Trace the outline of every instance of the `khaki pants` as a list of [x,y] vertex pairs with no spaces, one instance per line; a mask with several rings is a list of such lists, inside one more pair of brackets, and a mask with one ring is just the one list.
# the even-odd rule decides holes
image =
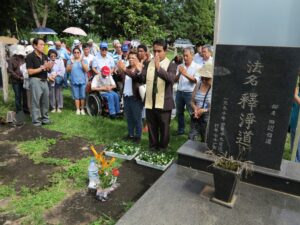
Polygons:
[[49,123],[49,118],[48,114],[49,106],[49,90],[47,81],[42,81],[41,79],[37,78],[30,78],[31,99],[31,101],[32,123],[37,126],[41,125],[42,124]]

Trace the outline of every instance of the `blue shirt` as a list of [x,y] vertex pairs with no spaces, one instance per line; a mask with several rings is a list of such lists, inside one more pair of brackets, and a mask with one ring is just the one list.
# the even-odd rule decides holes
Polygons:
[[94,58],[92,63],[92,67],[95,68],[96,68],[96,70],[100,72],[102,67],[104,66],[108,66],[111,70],[112,69],[116,66],[115,65],[113,58],[108,54],[107,53],[106,57],[102,57],[102,56],[99,52]]
[[[83,69],[82,66],[81,62],[75,61],[74,62],[72,65],[72,68],[70,73],[71,75],[70,77],[72,85],[73,84],[86,84],[86,74]],[[71,60],[68,60],[67,65],[69,65],[71,64]],[[84,62],[83,60],[84,64],[88,65],[88,63],[85,59]]]

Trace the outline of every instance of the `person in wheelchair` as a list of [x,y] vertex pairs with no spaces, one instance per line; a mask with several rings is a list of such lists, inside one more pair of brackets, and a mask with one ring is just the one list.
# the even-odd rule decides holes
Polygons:
[[91,90],[94,91],[99,91],[100,95],[106,99],[107,99],[108,104],[109,114],[111,118],[115,118],[120,115],[120,98],[118,94],[113,90],[116,88],[116,84],[111,75],[111,71],[109,67],[104,65],[101,69],[101,74],[97,74],[93,79],[91,85]]

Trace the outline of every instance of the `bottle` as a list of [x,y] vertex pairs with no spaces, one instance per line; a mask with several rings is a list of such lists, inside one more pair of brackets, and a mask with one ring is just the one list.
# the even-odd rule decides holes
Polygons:
[[91,159],[90,162],[88,169],[89,183],[88,188],[92,189],[96,189],[97,187],[100,183],[98,171],[98,167],[94,159]]

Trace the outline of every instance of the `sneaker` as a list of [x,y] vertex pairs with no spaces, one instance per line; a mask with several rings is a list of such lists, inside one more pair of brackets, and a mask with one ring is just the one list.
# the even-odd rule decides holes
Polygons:
[[86,115],[85,111],[83,110],[85,109],[81,109],[80,114],[82,115]]
[[56,111],[55,107],[54,109],[51,110],[51,113],[55,113]]
[[57,111],[59,113],[63,112],[61,110],[61,109],[58,108]]
[[80,115],[80,109],[77,109],[76,111],[76,115]]

